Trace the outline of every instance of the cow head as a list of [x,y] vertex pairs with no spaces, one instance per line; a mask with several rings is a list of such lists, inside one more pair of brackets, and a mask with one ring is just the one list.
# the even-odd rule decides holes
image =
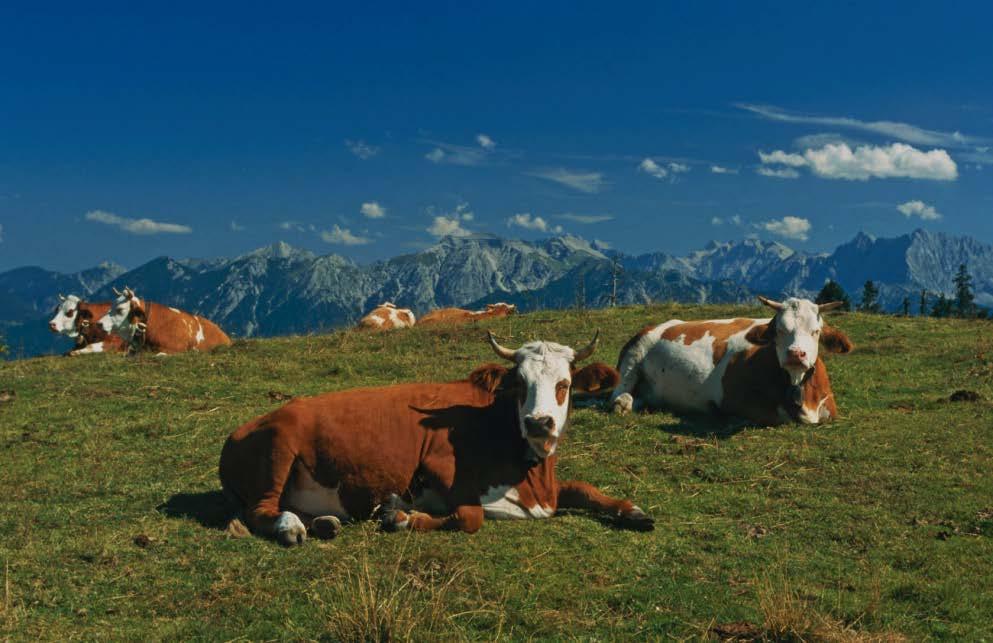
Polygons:
[[515,379],[508,384],[515,394],[519,427],[522,435],[539,458],[545,458],[555,453],[557,444],[565,429],[569,412],[573,365],[591,356],[597,347],[599,331],[589,345],[578,350],[552,342],[537,341],[528,343],[515,350],[509,349],[499,345],[491,332],[488,336],[490,343],[497,355],[514,363],[516,367],[510,372]]
[[49,321],[49,328],[52,332],[64,335],[71,338],[75,338],[79,336],[77,325],[77,319],[80,300],[77,296],[73,295],[66,297],[59,293],[60,303],[56,309],[54,317]]
[[517,308],[516,305],[499,302],[492,304],[486,304],[485,308],[485,312],[492,314],[503,316],[516,313]]
[[146,316],[144,304],[129,287],[125,287],[123,291],[113,290],[117,297],[106,314],[98,322],[103,330],[108,333],[114,333],[128,341],[132,340],[138,331],[140,325],[144,323]]
[[753,327],[746,335],[746,340],[759,345],[774,345],[780,366],[788,373],[792,385],[796,386],[802,383],[805,377],[815,366],[818,358],[819,342],[824,344],[826,350],[837,353],[847,353],[853,348],[853,344],[844,333],[828,325],[823,319],[821,313],[840,307],[842,302],[818,304],[806,299],[792,298],[779,302],[759,296],[761,302],[777,312],[768,323]]

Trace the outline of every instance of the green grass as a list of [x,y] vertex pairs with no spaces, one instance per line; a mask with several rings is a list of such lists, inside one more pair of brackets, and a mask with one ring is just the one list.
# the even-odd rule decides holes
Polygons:
[[[208,355],[46,358],[0,364],[0,389],[14,389],[15,400],[0,408],[0,639],[351,639],[362,638],[702,638],[715,625],[747,620],[764,637],[849,640],[877,637],[975,639],[993,636],[993,333],[993,325],[981,322],[846,315],[834,320],[858,345],[854,354],[827,358],[842,418],[830,426],[728,429],[712,421],[657,414],[616,417],[594,409],[578,410],[561,452],[559,477],[585,479],[616,495],[631,497],[657,519],[654,533],[621,532],[583,515],[528,522],[487,522],[479,533],[380,534],[368,523],[349,526],[338,539],[288,550],[262,538],[230,539],[217,527],[222,515],[216,470],[221,444],[233,427],[276,406],[269,391],[300,395],[372,384],[461,378],[482,361],[494,361],[480,327],[417,329],[386,334],[340,332],[328,335],[245,341]],[[536,337],[579,345],[601,327],[604,341],[597,357],[613,364],[620,346],[642,325],[676,316],[689,319],[759,312],[725,307],[658,306],[583,312],[543,312],[490,323],[507,346]],[[948,402],[948,395],[959,388],[977,391],[983,402]]]

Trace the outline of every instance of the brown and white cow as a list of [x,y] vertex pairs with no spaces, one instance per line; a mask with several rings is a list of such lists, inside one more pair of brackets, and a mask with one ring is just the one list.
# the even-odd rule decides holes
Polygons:
[[389,330],[401,328],[409,328],[415,325],[415,317],[412,311],[408,309],[401,309],[391,302],[384,302],[360,320],[358,325],[359,329],[376,330]]
[[842,305],[838,302],[817,305],[809,300],[792,298],[779,303],[759,296],[763,303],[777,312],[771,319],[728,319],[688,322],[673,320],[643,329],[621,351],[618,368],[622,380],[611,396],[614,410],[621,413],[643,408],[695,413],[717,412],[763,425],[774,425],[792,421],[815,424],[836,418],[837,410],[826,368],[818,354],[819,342],[831,353],[848,353],[854,346],[845,334],[827,324],[820,314]]
[[416,530],[455,529],[471,533],[479,529],[484,519],[547,518],[560,509],[576,508],[605,513],[627,528],[651,530],[654,521],[630,501],[611,498],[585,482],[556,480],[556,451],[568,423],[571,386],[585,376],[573,373],[574,364],[592,355],[598,339],[579,351],[552,342],[534,341],[514,351],[501,346],[489,335],[494,352],[514,365],[509,368],[490,363],[474,370],[466,380],[441,383],[415,383],[350,390],[297,399],[234,430],[222,449],[219,470],[223,490],[239,502],[250,527],[258,534],[272,536],[285,545],[302,544],[309,524],[314,534],[324,537],[337,533],[343,519],[370,517],[379,505],[381,525],[385,530]]
[[75,347],[65,354],[69,356],[105,352],[126,352],[126,344],[120,337],[106,332],[97,322],[110,308],[111,304],[106,302],[85,302],[75,295],[64,296],[59,294],[60,303],[49,323],[49,329],[54,333],[58,333],[75,340]]
[[158,353],[178,353],[188,351],[206,351],[218,346],[231,344],[230,338],[210,320],[170,307],[142,300],[126,286],[123,292],[115,291],[118,296],[110,309],[98,322],[105,332],[118,334],[132,350],[147,350]]
[[499,302],[494,304],[487,304],[484,310],[473,311],[457,308],[447,308],[437,309],[426,314],[418,321],[418,325],[425,325],[449,323],[451,324],[464,323],[483,320],[483,319],[504,317],[516,313],[516,305]]

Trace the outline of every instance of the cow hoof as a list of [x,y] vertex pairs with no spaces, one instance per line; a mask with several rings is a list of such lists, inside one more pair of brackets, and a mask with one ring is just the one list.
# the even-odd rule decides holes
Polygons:
[[393,493],[379,508],[378,513],[381,530],[387,532],[394,532],[406,528],[409,519],[406,513],[400,509],[400,497]]
[[633,396],[629,393],[624,393],[616,398],[613,403],[612,408],[615,414],[623,415],[632,411],[633,407]]
[[311,524],[311,532],[317,539],[328,540],[335,538],[342,531],[342,523],[336,516],[330,515],[315,517]]
[[620,516],[618,520],[618,525],[624,528],[639,531],[654,531],[654,519],[647,515],[639,507],[635,506],[632,510]]
[[298,545],[302,545],[306,539],[306,528],[297,516],[291,512],[283,512],[275,523],[275,536],[277,541],[281,544],[288,547]]

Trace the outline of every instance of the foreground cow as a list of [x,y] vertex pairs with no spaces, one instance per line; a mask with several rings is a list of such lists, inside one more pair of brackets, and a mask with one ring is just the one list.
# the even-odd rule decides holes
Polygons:
[[409,328],[415,325],[415,316],[411,310],[397,308],[395,304],[388,302],[384,302],[360,320],[358,328],[372,330],[389,330],[401,328]]
[[487,304],[484,310],[472,311],[456,308],[444,308],[435,310],[426,314],[419,320],[418,325],[426,325],[446,323],[456,324],[483,320],[484,319],[504,317],[516,313],[516,305],[502,303]]
[[128,287],[122,292],[115,291],[118,296],[111,308],[98,322],[105,332],[117,334],[134,350],[147,350],[158,353],[177,353],[191,350],[205,351],[218,346],[231,344],[230,338],[212,322],[202,317],[158,304],[141,300]]
[[611,397],[615,411],[623,413],[636,408],[665,408],[680,412],[717,412],[762,425],[774,425],[792,421],[815,424],[835,418],[837,411],[825,365],[818,355],[818,341],[830,352],[847,353],[854,347],[845,334],[831,327],[822,318],[820,314],[842,305],[840,301],[819,305],[805,299],[791,298],[782,303],[759,297],[763,303],[777,312],[772,319],[735,319],[687,322],[672,320],[657,326],[645,328],[622,349],[618,367],[622,380]]
[[297,399],[234,430],[221,453],[219,472],[224,491],[238,500],[252,530],[287,545],[303,543],[307,533],[304,517],[317,535],[330,536],[340,530],[341,520],[369,517],[379,505],[383,529],[456,529],[471,533],[479,529],[485,518],[546,518],[560,509],[574,508],[603,512],[628,528],[651,529],[654,522],[630,501],[610,498],[591,485],[577,481],[559,482],[555,476],[556,450],[567,425],[574,364],[592,355],[597,340],[579,351],[550,342],[531,342],[514,351],[503,347],[490,335],[490,343],[497,354],[515,365],[509,369],[492,363],[476,369],[467,380],[443,383],[417,383],[344,391]]
[[65,354],[72,356],[91,353],[110,352],[125,352],[126,344],[120,337],[106,332],[97,322],[110,308],[110,303],[100,302],[101,303],[84,302],[74,295],[66,297],[59,294],[60,303],[53,318],[49,322],[49,329],[54,333],[58,333],[75,340],[75,348]]

